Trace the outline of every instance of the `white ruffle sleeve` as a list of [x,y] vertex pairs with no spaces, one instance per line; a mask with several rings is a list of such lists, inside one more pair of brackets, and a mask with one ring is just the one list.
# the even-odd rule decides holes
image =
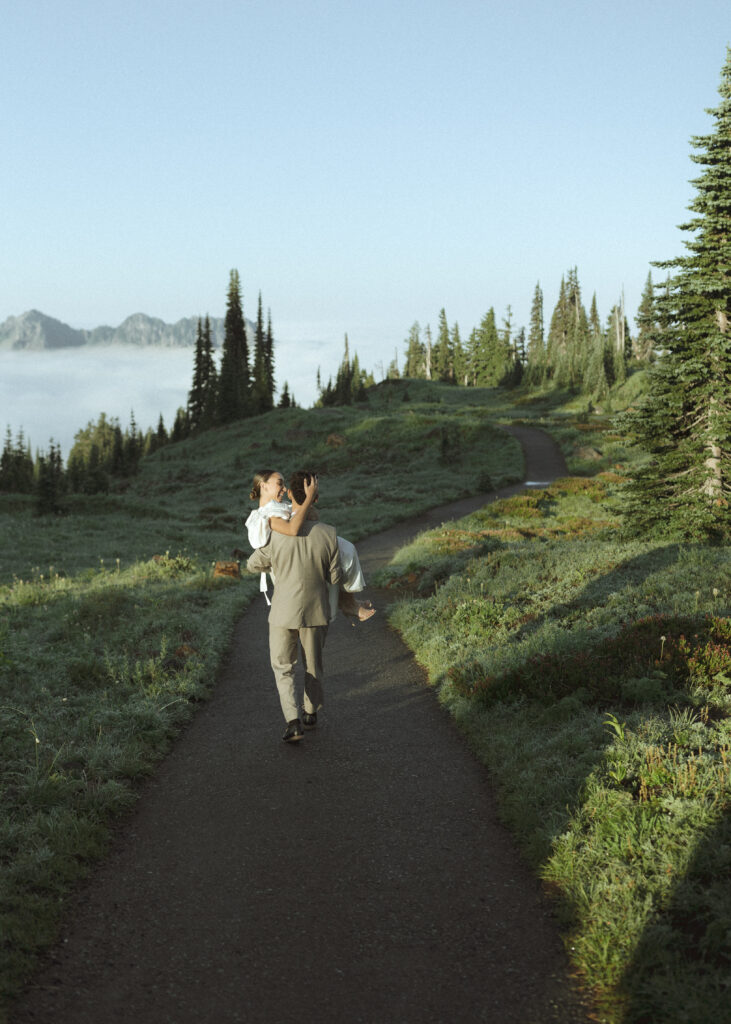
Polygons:
[[[291,518],[291,504],[272,500],[265,505],[252,510],[245,522],[249,543],[254,550],[267,545],[271,535],[271,528],[268,520],[273,516],[287,520]],[[270,604],[268,593],[267,577],[265,573],[260,573],[260,590],[264,595],[268,604]],[[275,581],[274,576],[270,574],[273,584]]]
[[271,528],[268,520],[273,516],[287,520],[291,517],[292,506],[288,503],[271,501],[264,505],[252,510],[245,522],[250,545],[254,549],[262,547],[268,543],[271,535]]

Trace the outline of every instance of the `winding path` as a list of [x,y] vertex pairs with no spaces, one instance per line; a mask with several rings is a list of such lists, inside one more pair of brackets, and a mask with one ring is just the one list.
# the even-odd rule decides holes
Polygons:
[[[10,1014],[11,1024],[288,1024],[292,1022],[326,1024],[419,1024],[486,1021],[495,1024],[578,1024],[587,1020],[587,1009],[570,982],[568,966],[549,908],[498,819],[487,773],[468,750],[383,613],[356,629],[341,618],[331,629],[326,654],[328,700],[317,728],[294,746],[280,742],[283,723],[268,661],[265,605],[257,600],[239,623],[213,699],[202,708],[148,784],[107,859],[75,896],[59,943],[45,959],[32,986]],[[395,548],[421,529],[481,506],[496,495],[482,495],[437,510],[358,544],[367,573],[387,560]],[[539,431],[514,428],[527,454],[527,480],[548,480],[567,471],[553,442]],[[387,595],[370,593],[381,607]]]

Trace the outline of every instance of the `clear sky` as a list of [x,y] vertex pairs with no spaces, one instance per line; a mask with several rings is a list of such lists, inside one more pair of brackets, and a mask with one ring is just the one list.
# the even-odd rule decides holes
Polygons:
[[527,324],[534,285],[540,280],[549,319],[563,272],[576,264],[587,307],[595,291],[603,320],[623,289],[632,318],[652,260],[678,256],[693,174],[689,137],[707,130],[731,31],[729,0],[514,0],[157,0],[0,0],[0,89],[4,145],[0,173],[0,321],[35,307],[76,327],[116,324],[138,310],[171,322],[189,315],[223,315],[230,268],[241,272],[245,315],[254,317],[258,291],[272,314],[276,338],[311,347],[326,376],[338,367],[345,331],[364,366],[387,365],[415,320],[435,326],[441,306],[465,338],[491,305],[500,319],[511,304],[516,325]]

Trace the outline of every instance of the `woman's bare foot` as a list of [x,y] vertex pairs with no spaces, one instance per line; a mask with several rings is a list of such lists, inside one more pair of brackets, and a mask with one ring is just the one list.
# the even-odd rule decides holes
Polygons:
[[361,622],[366,621],[376,613],[376,610],[370,601],[360,602],[355,601],[358,606],[358,617]]
[[341,590],[339,594],[339,607],[342,613],[348,617],[364,622],[375,614],[376,610],[370,601],[359,602],[351,593]]

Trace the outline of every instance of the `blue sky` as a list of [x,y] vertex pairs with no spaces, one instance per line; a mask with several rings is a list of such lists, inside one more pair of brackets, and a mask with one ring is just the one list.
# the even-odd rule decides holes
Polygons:
[[0,249],[0,320],[35,307],[78,328],[117,323],[138,310],[171,321],[190,315],[223,315],[230,268],[242,274],[245,314],[254,316],[258,291],[272,312],[276,338],[309,350],[328,376],[340,359],[345,331],[364,366],[387,365],[415,320],[435,326],[441,306],[465,337],[491,305],[500,319],[511,304],[516,325],[526,324],[535,283],[542,283],[548,320],[563,272],[576,264],[587,307],[595,290],[602,318],[623,290],[633,317],[651,262],[682,252],[681,224],[692,193],[689,137],[707,130],[731,31],[728,0],[627,0],[496,2],[489,0],[340,0],[2,0],[0,88],[5,145],[0,174],[2,233]]

